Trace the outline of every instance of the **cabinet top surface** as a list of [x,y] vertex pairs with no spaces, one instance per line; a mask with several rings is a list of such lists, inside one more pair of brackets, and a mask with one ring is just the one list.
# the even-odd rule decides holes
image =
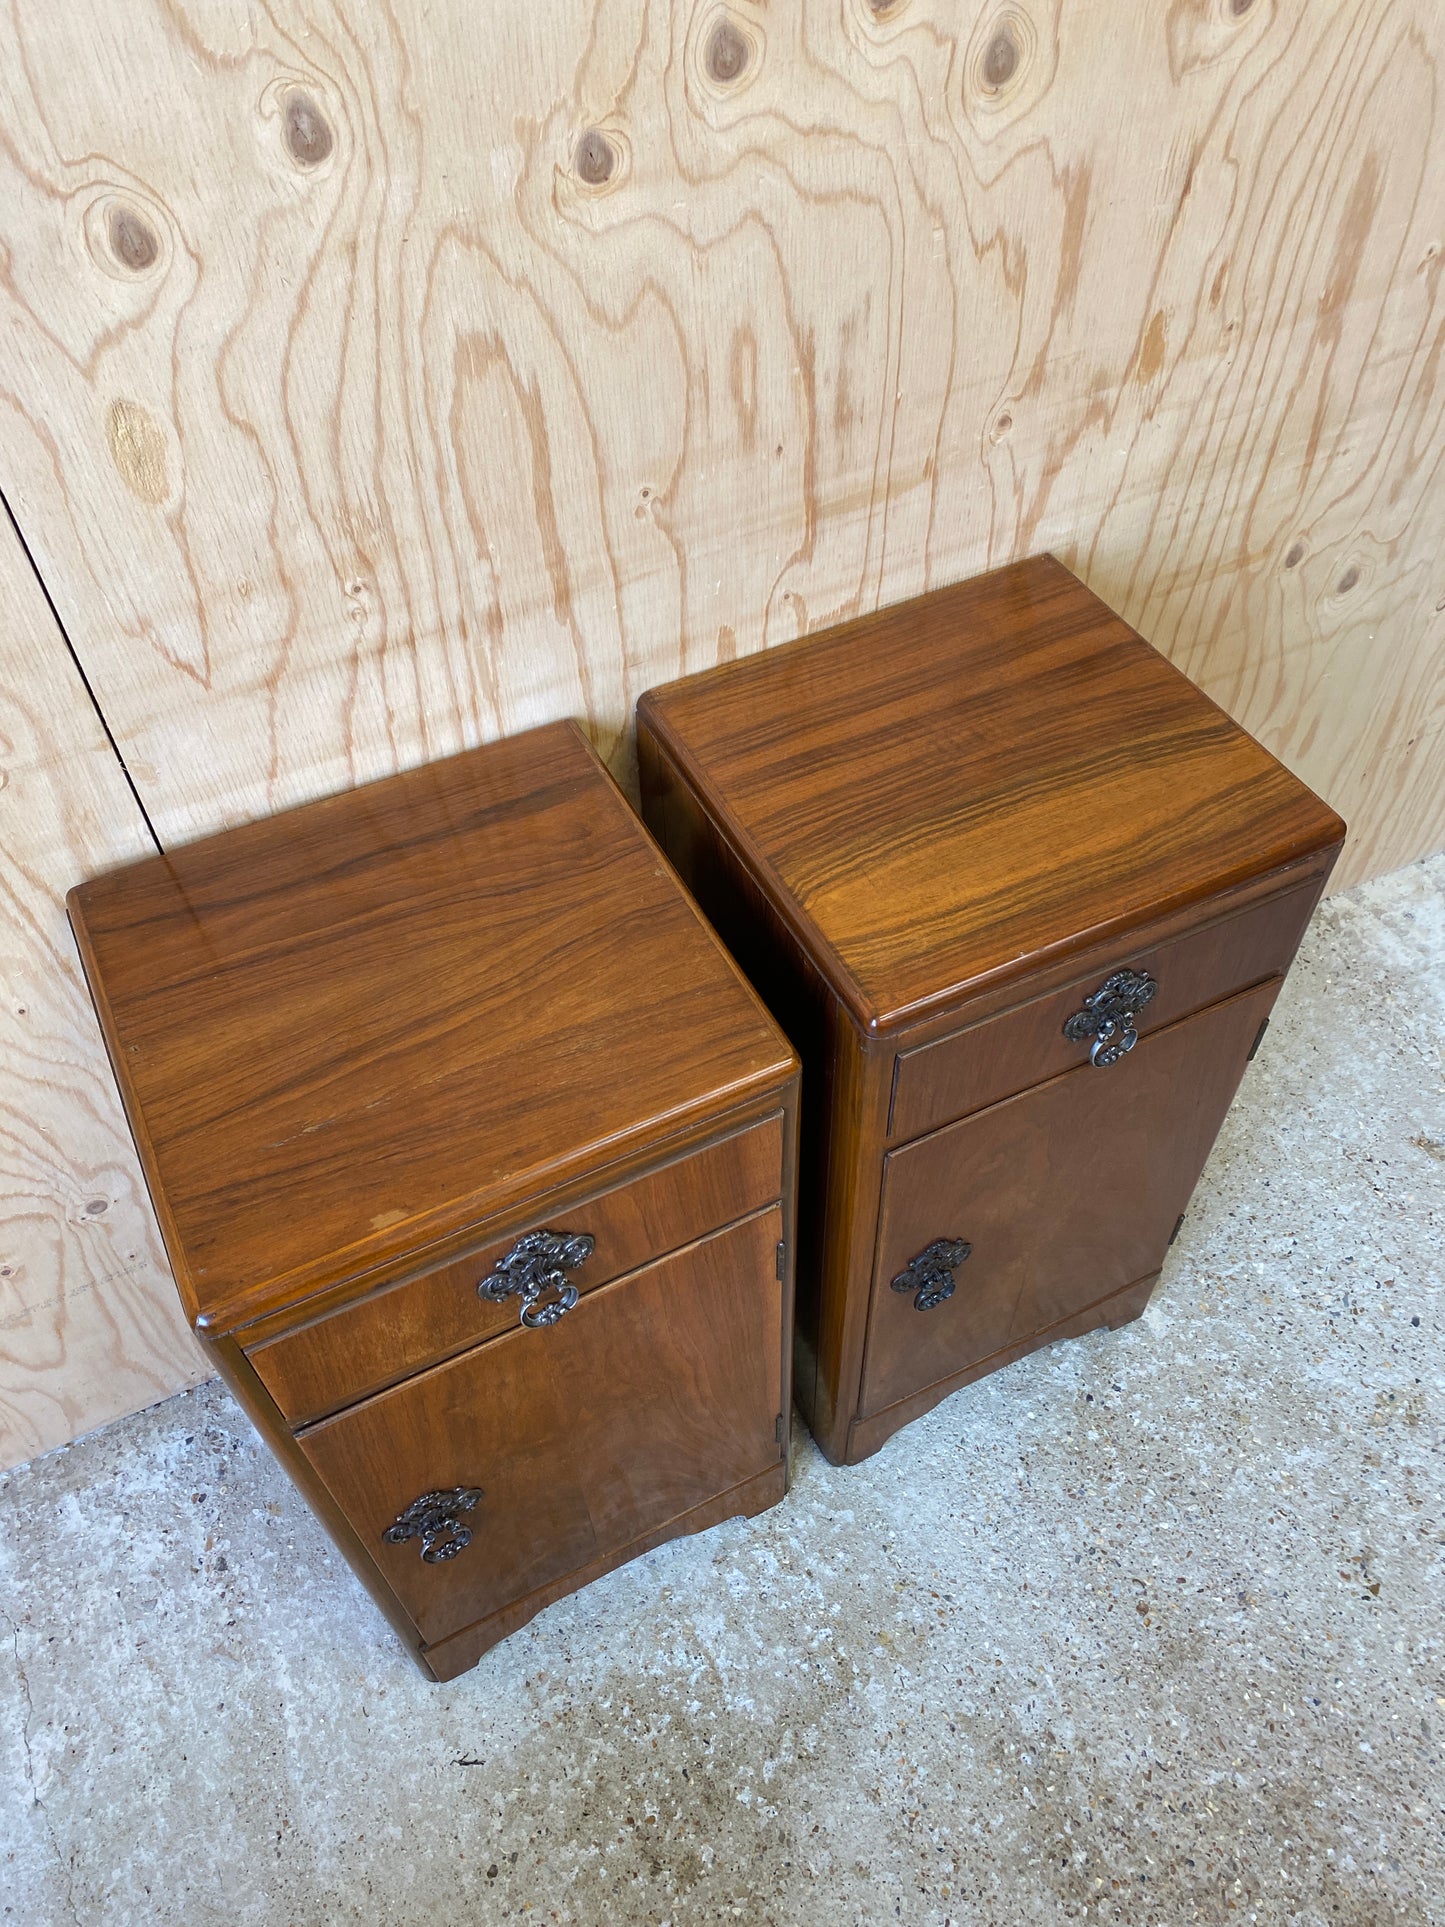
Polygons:
[[70,911],[187,1309],[204,1326],[220,1330],[447,1238],[598,1165],[619,1162],[779,1084],[794,1066],[789,1048],[685,895],[575,724],[559,723],[286,812],[94,879],[71,892]]
[[861,1024],[889,1029],[1067,953],[1336,845],[1345,833],[1339,818],[1056,560],[1042,556],[647,693],[639,711]]

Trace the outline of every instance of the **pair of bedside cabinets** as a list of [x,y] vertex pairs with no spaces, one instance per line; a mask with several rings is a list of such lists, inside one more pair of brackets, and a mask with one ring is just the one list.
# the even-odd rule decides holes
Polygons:
[[1042,1343],[1139,1315],[1345,833],[1339,819],[1057,563],[1044,557],[648,693],[637,712],[643,811],[670,868],[576,727],[560,723],[232,830],[73,890],[71,918],[184,1306],[222,1373],[426,1673],[451,1678],[546,1604],[654,1545],[783,1497],[792,1393],[829,1458],[855,1463],[952,1390]]

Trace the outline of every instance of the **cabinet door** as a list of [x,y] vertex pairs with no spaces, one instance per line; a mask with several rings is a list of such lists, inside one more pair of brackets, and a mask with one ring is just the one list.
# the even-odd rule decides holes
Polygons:
[[[1277,979],[1146,1037],[1122,1060],[1105,1068],[1084,1065],[887,1155],[861,1406],[867,1416],[1018,1344],[1157,1271],[1214,1141],[1280,983]],[[969,1244],[971,1254],[953,1268],[954,1294],[928,1306],[928,1291],[893,1289],[893,1280],[937,1241]]]
[[[775,1262],[782,1217],[777,1207],[586,1296],[553,1326],[513,1331],[301,1434],[299,1444],[360,1534],[427,1644],[451,1634],[649,1532],[778,1463],[782,1388],[782,1291]],[[424,1561],[419,1537],[390,1544],[384,1534],[423,1495],[459,1489],[482,1493],[474,1506],[455,1515],[472,1537],[456,1555]],[[457,1535],[441,1532],[432,1549],[443,1550]]]

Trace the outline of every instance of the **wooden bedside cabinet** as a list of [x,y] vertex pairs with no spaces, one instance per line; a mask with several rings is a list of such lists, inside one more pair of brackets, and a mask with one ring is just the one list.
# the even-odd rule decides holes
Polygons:
[[856,1462],[951,1391],[1042,1343],[1140,1314],[1345,833],[1341,820],[1052,558],[1040,558],[650,692],[639,703],[639,755],[647,819],[801,1052],[804,1064],[796,1393],[827,1456]]
[[774,1504],[786,1490],[797,1059],[664,862],[578,729],[561,723],[242,827],[83,884],[70,895],[71,918],[184,1305],[221,1371],[426,1673],[449,1679],[550,1601],[665,1539]]

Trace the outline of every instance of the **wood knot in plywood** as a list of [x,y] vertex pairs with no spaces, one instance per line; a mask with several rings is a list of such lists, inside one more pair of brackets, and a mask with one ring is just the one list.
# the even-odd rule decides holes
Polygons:
[[983,78],[986,86],[995,89],[1004,87],[1017,71],[1020,59],[1020,51],[1009,21],[1005,19],[1000,24],[986,47],[983,60]]
[[1263,5],[1257,0],[1171,0],[1167,20],[1166,33],[1172,77],[1177,81],[1189,73],[1208,67],[1221,60],[1238,58],[1270,28],[1273,10],[1272,0]]
[[332,129],[315,101],[304,90],[294,89],[287,94],[283,114],[283,135],[287,149],[298,166],[309,169],[318,166],[328,158],[334,146]]
[[615,147],[603,131],[595,127],[587,130],[579,140],[575,151],[574,164],[577,175],[586,185],[596,187],[604,186],[612,180],[617,170],[618,159]]
[[137,498],[151,505],[162,504],[168,496],[167,449],[164,431],[146,409],[132,401],[120,399],[111,404],[106,416],[106,436],[112,459],[125,484]]
[[990,140],[1035,107],[1051,85],[1057,65],[1057,9],[1052,0],[1013,0],[982,17],[972,38],[964,64],[963,104],[978,134]]
[[148,222],[133,209],[120,204],[110,206],[106,219],[106,236],[112,256],[122,267],[133,273],[142,273],[154,265],[160,254],[160,244],[156,234]]
[[701,18],[691,40],[688,62],[689,87],[694,108],[706,118],[711,104],[732,97],[750,85],[762,67],[767,43],[761,28],[745,13],[720,6]]
[[1039,40],[1038,30],[1029,13],[1022,6],[1008,5],[994,15],[975,44],[975,54],[971,65],[975,89],[987,102],[1003,95],[1024,77],[1036,54]]
[[709,77],[719,85],[731,85],[742,77],[751,63],[753,51],[750,39],[731,16],[724,15],[716,21],[707,39],[705,63]]

